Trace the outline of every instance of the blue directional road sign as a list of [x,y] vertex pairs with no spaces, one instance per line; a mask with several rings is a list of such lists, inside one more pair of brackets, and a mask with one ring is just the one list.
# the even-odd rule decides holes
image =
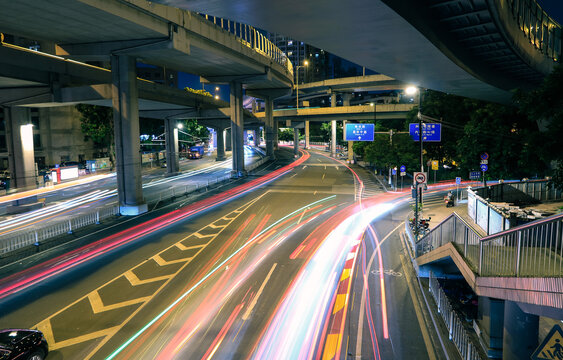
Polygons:
[[396,175],[397,173],[397,172],[396,168],[393,168],[392,171],[392,175]]
[[481,164],[480,167],[481,171],[486,172],[488,169],[488,165],[486,164]]
[[[437,123],[422,123],[423,133],[423,142],[441,142],[441,124]],[[419,141],[419,123],[410,123],[409,126],[409,131],[411,138],[415,141]]]
[[374,124],[361,124],[347,123],[345,130],[344,140],[349,141],[374,141]]
[[460,185],[461,183],[461,177],[456,177],[456,185]]
[[400,172],[406,172],[406,166],[405,165],[401,165],[400,168]]
[[479,171],[471,171],[469,175],[469,178],[472,180],[478,180],[480,178],[481,174]]

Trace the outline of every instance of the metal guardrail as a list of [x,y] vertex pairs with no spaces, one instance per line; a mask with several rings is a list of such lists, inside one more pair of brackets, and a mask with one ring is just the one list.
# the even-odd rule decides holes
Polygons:
[[541,52],[555,61],[560,63],[561,55],[561,25],[551,18],[541,7],[536,0],[508,0],[508,4],[512,12],[513,17],[517,22],[521,30],[531,43]]
[[480,276],[533,277],[563,277],[563,214],[555,215],[551,217],[481,238],[466,222],[454,212],[428,233],[416,242],[416,257],[420,256],[450,242],[456,243],[462,254]]
[[473,344],[470,339],[468,333],[463,326],[463,323],[453,309],[446,295],[435,276],[430,271],[429,282],[429,291],[433,296],[437,304],[438,312],[441,316],[448,330],[449,338],[456,346],[463,360],[480,360],[481,358],[478,351],[478,347]]
[[198,13],[199,15],[212,22],[223,29],[233,34],[240,39],[242,43],[260,53],[269,57],[276,62],[286,68],[289,73],[293,76],[293,66],[287,57],[285,53],[276,46],[259,31],[249,25],[236,22],[230,20],[208,15],[206,14]]
[[[40,227],[34,227],[0,236],[0,256],[17,250],[32,245],[38,246],[46,240],[60,235],[69,234],[78,229],[93,224],[97,224],[106,219],[113,216],[119,215],[119,206],[115,204],[103,208],[99,208],[94,211],[46,226]],[[152,194],[144,199],[148,205],[155,204],[182,196],[187,196],[202,189],[208,190],[209,187],[232,179],[230,174],[209,180],[205,183],[201,183],[180,187],[174,187]],[[246,171],[252,171],[269,161],[269,157],[265,157],[253,163],[246,167]]]
[[100,208],[93,212],[78,216],[43,227],[34,227],[0,236],[0,255],[15,251],[24,247],[33,245],[38,246],[45,240],[64,234],[69,234],[77,229],[94,224],[98,224],[102,221],[108,218],[119,214],[119,206],[115,205],[107,207]]

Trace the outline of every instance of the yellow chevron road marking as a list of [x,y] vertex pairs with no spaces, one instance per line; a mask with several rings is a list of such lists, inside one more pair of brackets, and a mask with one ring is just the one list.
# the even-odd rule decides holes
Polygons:
[[328,334],[326,340],[322,358],[323,360],[327,360],[334,359],[336,352],[340,339],[340,335],[336,334]]
[[106,311],[112,310],[144,302],[150,300],[151,298],[150,296],[138,298],[118,303],[110,305],[104,305],[102,300],[98,292],[99,291],[93,291],[87,295],[91,305],[93,313],[96,314]]
[[173,275],[167,275],[146,279],[142,280],[137,277],[132,271],[131,269],[123,274],[131,284],[131,285],[136,286],[149,283],[166,280],[170,279]]
[[[84,360],[88,360],[115,334],[124,326],[156,296],[178,274],[198,255],[234,220],[253,204],[263,197],[266,193],[253,199],[236,210],[184,238],[134,267],[130,269],[68,305],[37,324],[35,328],[41,330],[49,344],[49,348],[54,350],[76,345],[88,341],[101,338],[91,350],[88,355],[84,356]],[[138,304],[119,325],[77,336],[73,338],[57,342],[53,330],[59,328],[62,324],[58,323],[54,327],[52,321],[63,321],[61,314],[70,309],[87,298],[93,314],[101,314],[105,312],[127,307]],[[150,296],[144,296],[131,299],[110,305],[105,305],[100,295],[101,291],[122,276],[125,277],[132,286],[137,286],[162,281]],[[155,262],[161,267],[175,263],[184,263],[173,274],[154,277],[142,280],[133,272],[151,260]],[[199,250],[189,258],[167,261],[162,258],[162,254],[171,250]],[[192,236],[202,239],[206,238],[210,239],[205,244],[190,246],[186,246],[182,243]],[[212,228],[219,229],[212,234],[204,235],[198,232]],[[227,225],[215,225],[226,218],[230,221]],[[90,324],[84,324],[87,329]]]

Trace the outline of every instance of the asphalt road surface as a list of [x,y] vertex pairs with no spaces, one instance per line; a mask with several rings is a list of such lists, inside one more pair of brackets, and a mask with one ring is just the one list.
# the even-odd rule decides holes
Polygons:
[[28,327],[42,329],[50,345],[49,359],[382,359],[443,359],[439,344],[427,313],[400,233],[408,210],[407,195],[385,192],[365,173],[348,168],[345,164],[316,153],[303,152],[303,156],[292,165],[283,166],[283,157],[260,176],[188,205],[174,204],[91,235],[91,244],[17,273],[0,283],[0,292],[22,281],[34,281],[34,286],[10,293],[0,300],[0,327]]

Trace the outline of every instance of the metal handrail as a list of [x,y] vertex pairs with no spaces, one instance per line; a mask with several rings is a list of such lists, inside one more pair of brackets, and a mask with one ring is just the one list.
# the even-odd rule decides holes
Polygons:
[[434,274],[430,271],[429,278],[429,290],[436,302],[438,309],[438,311],[448,331],[449,338],[455,345],[462,359],[467,360],[480,360],[481,358],[477,345],[474,345],[467,331],[466,331],[462,321],[454,310],[449,300]]
[[536,0],[508,0],[509,5],[513,16],[519,25],[520,29],[533,45],[541,52],[552,59],[556,62],[560,62],[561,54],[561,25],[549,16],[541,7]]
[[563,277],[563,213],[554,216],[484,237],[479,236],[466,221],[454,212],[416,242],[415,247],[415,253],[417,257],[450,242],[455,242],[468,263],[474,267],[476,272],[481,276],[536,277]]
[[239,39],[241,43],[258,52],[270,58],[277,63],[285,68],[293,79],[293,66],[291,62],[287,57],[285,53],[276,46],[259,31],[255,28],[249,25],[205,14],[199,13],[198,14],[207,20],[214,23],[215,25],[232,34]]

